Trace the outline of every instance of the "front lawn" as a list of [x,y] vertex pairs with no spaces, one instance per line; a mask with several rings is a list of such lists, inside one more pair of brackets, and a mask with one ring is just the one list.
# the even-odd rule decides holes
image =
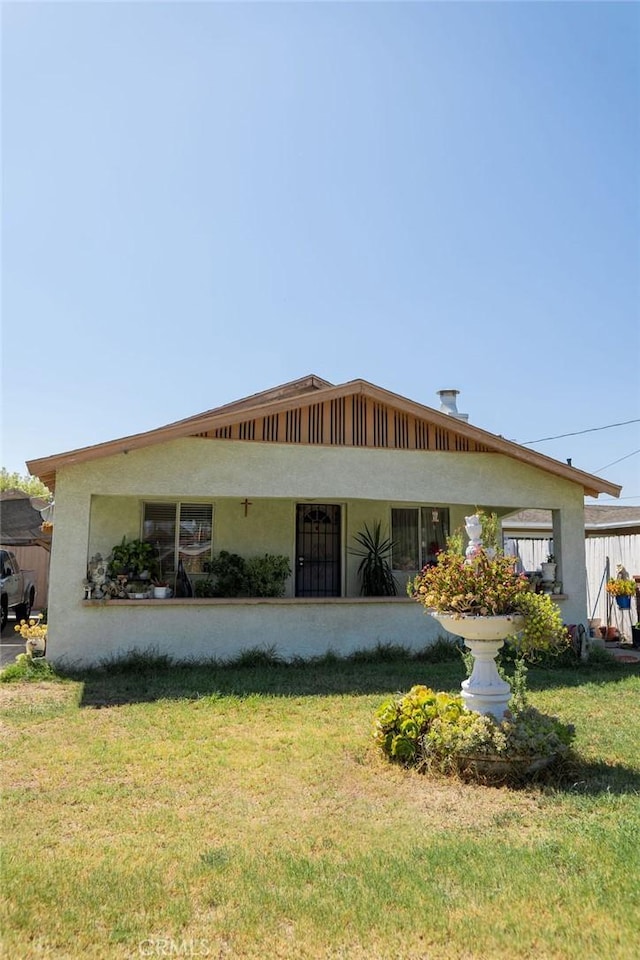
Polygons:
[[628,664],[530,671],[531,703],[576,725],[580,762],[567,783],[516,790],[480,787],[446,779],[430,779],[388,763],[371,742],[372,715],[385,697],[419,683],[456,692],[463,675],[462,662],[422,663],[400,658],[386,662],[330,662],[296,666],[174,667],[88,674],[63,683],[0,683],[4,754],[4,802],[3,925],[5,956],[20,958],[92,958],[177,957],[405,960],[520,958],[636,958],[640,907],[640,668]]

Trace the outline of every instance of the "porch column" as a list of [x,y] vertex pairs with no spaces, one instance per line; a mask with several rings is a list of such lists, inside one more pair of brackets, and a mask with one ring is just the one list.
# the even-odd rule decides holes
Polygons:
[[587,590],[584,509],[583,502],[571,506],[552,510],[554,554],[558,563],[556,578],[562,582],[562,593],[567,595],[568,599],[562,603],[562,613],[565,623],[587,623]]

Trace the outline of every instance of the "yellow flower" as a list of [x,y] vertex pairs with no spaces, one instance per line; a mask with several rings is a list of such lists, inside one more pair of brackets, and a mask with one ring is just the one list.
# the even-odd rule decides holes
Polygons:
[[39,620],[31,619],[28,622],[24,620],[20,621],[20,624],[16,625],[14,629],[25,640],[36,639],[40,640],[46,638],[47,634],[47,624],[42,624]]

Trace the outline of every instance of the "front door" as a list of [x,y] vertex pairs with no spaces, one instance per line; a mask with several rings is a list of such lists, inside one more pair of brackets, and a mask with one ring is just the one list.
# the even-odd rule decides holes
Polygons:
[[296,527],[296,597],[336,597],[341,595],[341,509],[338,504],[297,504]]

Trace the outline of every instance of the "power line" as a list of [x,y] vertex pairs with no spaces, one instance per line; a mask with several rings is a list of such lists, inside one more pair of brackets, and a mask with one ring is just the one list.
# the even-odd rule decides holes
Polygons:
[[573,436],[609,429],[611,428],[640,422],[640,418],[611,424],[605,426],[588,429],[560,435],[542,438],[536,440],[523,442],[521,445],[528,445]]
[[[640,500],[640,494],[636,495],[632,495],[624,497],[615,498],[609,495],[605,494],[604,493],[603,497],[605,497],[612,502],[617,502],[623,500]],[[595,499],[600,499],[598,498],[592,498]]]
[[622,457],[615,461],[597,469],[595,473],[605,470],[612,466],[617,464],[639,453],[640,453],[640,449],[638,449],[629,454]]

